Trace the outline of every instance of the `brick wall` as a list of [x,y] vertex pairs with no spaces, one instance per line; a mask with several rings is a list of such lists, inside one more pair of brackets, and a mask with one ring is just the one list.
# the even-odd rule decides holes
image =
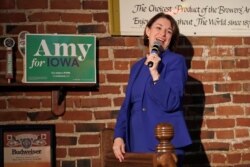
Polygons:
[[[51,89],[47,87],[12,87],[0,86],[0,124],[22,124],[26,123],[37,124],[55,124],[57,141],[56,158],[58,167],[98,167],[100,162],[99,137],[99,131],[105,127],[113,127],[117,113],[123,99],[129,72],[132,64],[144,54],[141,37],[126,37],[120,36],[112,37],[108,31],[108,0],[37,0],[33,1],[27,0],[0,0],[0,9],[0,85],[6,83],[5,74],[5,59],[6,51],[1,42],[7,37],[12,37],[17,40],[18,33],[24,30],[34,33],[91,34],[96,35],[98,42],[98,70],[99,90],[93,90],[82,88],[67,91],[66,100],[66,113],[62,116],[54,116],[51,112]],[[184,104],[187,123],[194,143],[188,150],[186,166],[195,166],[195,164],[203,164],[198,166],[204,166],[208,163],[213,167],[235,166],[246,167],[250,165],[250,73],[250,37],[182,37],[177,51],[185,55],[189,68],[189,79],[187,84]],[[16,48],[15,54],[16,82],[20,82],[22,77],[22,57]]]

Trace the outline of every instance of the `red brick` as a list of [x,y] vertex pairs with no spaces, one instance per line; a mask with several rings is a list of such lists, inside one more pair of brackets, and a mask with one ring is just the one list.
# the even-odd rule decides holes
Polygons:
[[250,127],[250,118],[239,118],[235,119],[237,120],[237,126],[243,126]]
[[88,24],[90,25],[79,25],[77,26],[78,32],[79,34],[83,34],[96,33],[106,33],[107,31],[107,29],[105,25],[103,24],[90,24],[92,25]]
[[1,111],[0,114],[0,122],[4,123],[2,122],[13,121],[26,121],[27,119],[27,113],[24,111],[10,111],[4,112],[6,111]]
[[60,17],[60,13],[54,12],[35,12],[28,16],[30,22],[38,22],[53,21],[60,21],[61,15]]
[[127,83],[128,79],[128,74],[108,74],[107,77],[107,81],[111,83],[113,82],[118,83]]
[[[194,69],[205,69],[205,62],[204,61],[194,60],[191,62],[191,68]],[[210,67],[209,66],[209,68],[210,68]]]
[[235,61],[233,60],[223,60],[222,59],[221,64],[222,69],[235,69]]
[[[23,108],[27,109],[40,108],[40,100],[38,99],[27,99],[21,98],[23,99],[9,99],[8,102],[8,107],[11,108]],[[28,101],[30,102],[27,102]]]
[[191,45],[206,45],[211,46],[213,43],[213,38],[211,37],[189,37],[187,38],[191,41],[189,42],[193,44]]
[[242,161],[244,161],[249,162],[250,160],[250,153],[249,152],[247,153],[243,153],[242,157]]
[[249,61],[247,60],[240,59],[236,61],[236,68],[242,69],[246,68],[249,68],[250,64],[249,66]]
[[83,92],[79,91],[81,92],[77,91],[70,91],[69,90],[68,95],[70,95],[69,99],[72,99],[73,101],[80,98],[76,97],[70,97],[73,96],[89,96],[90,94],[90,92],[86,91],[81,91]]
[[67,152],[66,148],[56,148],[56,158],[66,158]]
[[47,99],[41,99],[41,108],[51,108],[51,98]]
[[218,92],[233,92],[240,91],[242,90],[242,86],[241,83],[230,83],[224,84],[226,83],[221,84],[217,83],[219,84],[215,84],[215,91]]
[[217,45],[241,45],[242,43],[242,38],[238,37],[219,37],[215,38],[214,44]]
[[115,119],[116,117],[115,118],[112,111],[97,111],[99,112],[94,112],[95,121],[96,120],[111,119]]
[[239,164],[241,160],[241,154],[239,153],[230,153],[227,155],[228,163],[233,164]]
[[51,33],[66,34],[75,34],[76,32],[76,27],[73,25],[48,25],[46,26],[47,32],[47,33]]
[[76,148],[69,148],[68,151],[68,155],[71,157],[88,157],[99,156],[99,147],[87,147],[89,148],[85,147],[78,147]]
[[216,109],[216,115],[230,116],[237,115],[244,115],[244,109],[240,106],[218,106]]
[[24,13],[0,13],[0,23],[6,23],[21,22],[26,22],[26,17]]
[[110,38],[112,37],[107,37],[103,38],[99,38],[99,45],[102,46],[124,46],[125,44],[124,38],[118,37]]
[[109,128],[114,129],[115,127],[115,122],[109,122],[111,123],[107,123],[107,128]]
[[229,48],[225,47],[221,48],[222,47],[213,47],[215,48],[210,48],[209,53],[208,52],[209,56],[214,57],[229,57],[233,56],[233,52],[231,47],[227,47]]
[[107,82],[106,79],[106,74],[99,74],[99,83],[102,84]]
[[125,44],[123,45],[128,46],[132,46],[132,47],[140,45],[141,42],[142,44],[142,39],[138,39],[138,37],[125,37],[124,40]]
[[208,142],[210,143],[205,142],[203,143],[204,149],[208,151],[209,150],[213,150],[220,151],[218,150],[224,151],[228,151],[229,149],[230,144],[229,143],[219,142]]
[[47,112],[43,111],[38,111],[40,112],[30,112],[27,114],[29,119],[32,121],[40,121],[55,120],[59,118],[57,117],[50,111],[45,111]]
[[227,158],[225,154],[216,154],[216,153],[212,155],[212,162],[215,163],[220,163],[225,164]]
[[109,60],[105,61],[99,61],[99,69],[103,71],[108,70],[113,70],[113,62]]
[[73,133],[74,131],[74,125],[73,124],[65,123],[57,123],[56,126],[56,133]]
[[206,120],[206,124],[208,128],[214,128],[218,129],[216,128],[222,128],[220,129],[225,128],[232,128],[236,126],[235,120],[233,119],[208,119],[210,120]]
[[108,2],[106,1],[100,0],[102,1],[82,1],[82,8],[85,9],[99,9],[99,10],[103,9],[107,10],[108,8]]
[[214,131],[210,131],[202,130],[200,133],[200,138],[203,139],[214,139],[215,134]]
[[235,150],[243,150],[247,148],[250,148],[250,141],[248,140],[241,140],[240,142],[234,143],[232,145],[232,149]]
[[[203,84],[203,87],[204,91],[200,90],[199,94],[200,93],[201,94],[203,92],[210,93],[214,93],[214,85],[207,84]],[[201,83],[199,83],[198,86],[201,85]],[[202,86],[200,86],[200,87],[201,87]]]
[[248,46],[247,48],[243,47],[244,48],[235,48],[235,56],[241,56],[246,57],[250,56],[250,49]]
[[0,7],[0,9],[14,9],[15,7],[15,0],[1,0]]
[[63,120],[80,120],[84,121],[91,120],[92,118],[92,112],[90,111],[69,111],[65,113],[62,117]]
[[35,2],[31,3],[30,0],[18,0],[16,1],[17,5],[17,8],[20,9],[44,9],[48,8],[48,0],[36,0]]
[[46,33],[46,28],[45,27],[47,26],[43,25],[38,25],[37,28],[37,33],[44,34]]
[[222,94],[220,95],[210,95],[205,97],[205,103],[207,104],[211,104],[224,103],[229,102],[231,101],[231,97],[230,94]]
[[36,31],[36,26],[34,25],[7,25],[6,29],[6,33],[9,34],[18,34],[22,31],[28,31],[30,33],[35,33]]
[[[75,99],[76,98],[70,97],[72,98],[67,98],[66,100],[66,104],[67,108],[73,108],[74,107]],[[77,100],[79,100],[78,98]]]
[[101,165],[101,160],[99,159],[92,159],[91,163],[92,165],[92,167],[100,167]]
[[103,106],[107,107],[109,106],[110,108],[111,104],[111,100],[107,98],[102,98],[98,97],[100,98],[91,98],[81,99],[80,102],[76,103],[75,104],[76,107],[79,108],[77,107],[81,108],[90,107],[90,108],[95,107],[105,107]]
[[94,12],[93,17],[96,22],[108,22],[109,20],[108,13],[104,12],[106,13],[95,13]]
[[234,131],[232,130],[219,130],[221,131],[217,131],[215,132],[217,139],[234,139]]
[[[192,54],[194,55],[188,55],[191,56],[191,58],[194,57],[201,57],[204,51],[204,49],[199,47],[195,48],[193,48],[193,53]],[[186,56],[186,53],[184,53],[183,56]]]
[[49,98],[47,97],[51,95],[51,92],[47,91],[40,92],[34,91],[31,92],[25,92],[25,96],[29,97],[33,97],[36,96],[40,98],[42,97],[45,98]]
[[103,123],[79,123],[75,125],[76,132],[100,132],[104,127],[105,129],[105,124]]
[[232,81],[239,81],[250,80],[250,72],[246,71],[247,72],[241,72],[237,71],[239,72],[230,72],[229,75]]
[[74,145],[72,146],[77,145],[77,137],[71,136],[57,136],[56,141],[57,145],[60,146],[69,146]]
[[98,55],[100,60],[104,58],[108,58],[109,57],[109,53],[108,49],[103,48],[99,48],[99,55]]
[[235,132],[236,138],[242,138],[249,137],[249,133],[248,129],[235,129]]
[[117,106],[115,107],[120,106],[121,106],[124,99],[124,97],[117,97],[119,98],[114,98],[114,106]]
[[[7,104],[6,100],[2,99],[0,99],[0,109],[6,109],[7,105]],[[0,96],[1,96],[1,95],[0,94]]]
[[51,0],[50,3],[51,10],[52,9],[80,9],[81,7],[81,1],[79,0]]
[[0,35],[3,35],[3,27],[4,26],[0,25]]
[[250,103],[250,95],[248,94],[234,94],[233,97],[233,102],[236,103]]
[[244,43],[249,45],[250,43],[250,38],[248,37],[244,37],[246,38],[242,38],[244,39]]
[[69,22],[84,23],[91,23],[92,21],[92,14],[88,14],[76,13],[62,13],[61,16],[62,21],[65,22]]
[[76,148],[69,148],[68,153],[70,157],[89,157],[98,156],[99,154],[99,147],[91,147],[85,148],[87,147],[81,148],[82,147],[78,147]]
[[126,70],[124,71],[129,70],[129,62],[127,61],[115,61],[115,65],[113,66],[115,66],[115,70]]
[[224,81],[224,75],[223,73],[215,72],[211,72],[207,73],[201,72],[203,73],[198,72],[192,73],[194,72],[189,72],[190,77],[194,77],[193,78],[198,80],[201,81],[205,82],[214,81]]
[[78,142],[78,144],[99,144],[100,140],[99,141],[100,137],[98,134],[92,134],[94,135],[90,134],[89,135],[87,134],[83,134],[85,135],[80,135]]
[[114,58],[117,58],[115,59],[120,58],[139,58],[143,56],[143,54],[141,50],[139,49],[115,49],[114,52]]
[[250,107],[245,107],[245,111],[246,109],[245,113],[248,117],[250,114]]
[[110,85],[111,86],[107,85],[104,85],[99,88],[99,92],[93,92],[92,95],[97,95],[106,94],[104,95],[110,94],[114,95],[117,94],[119,95],[121,93],[119,84],[118,86],[114,86]]
[[208,60],[207,65],[207,69],[221,69],[222,67],[221,61],[219,60]]

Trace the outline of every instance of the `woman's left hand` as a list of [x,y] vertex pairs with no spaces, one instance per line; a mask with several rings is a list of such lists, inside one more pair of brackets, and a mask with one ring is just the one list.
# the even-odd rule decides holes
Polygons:
[[145,62],[145,63],[147,66],[149,62],[152,62],[153,63],[152,67],[149,67],[149,68],[153,81],[156,80],[160,79],[159,78],[159,74],[157,69],[160,61],[161,61],[161,58],[156,54],[151,54],[153,53],[149,54],[148,54],[146,58],[147,58]]
[[153,66],[149,68],[153,69],[152,68],[154,69],[155,67],[157,70],[158,65],[161,60],[161,59],[157,54],[151,53],[146,55],[146,59],[145,63],[147,66],[149,62],[152,62],[153,64]]

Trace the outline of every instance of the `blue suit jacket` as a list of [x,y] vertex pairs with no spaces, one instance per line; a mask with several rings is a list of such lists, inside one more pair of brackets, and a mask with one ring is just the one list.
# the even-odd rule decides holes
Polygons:
[[[184,93],[184,89],[187,78],[187,70],[185,61],[184,57],[168,50],[161,54],[162,59],[159,66],[160,78],[158,82],[154,85],[152,80],[152,83],[146,90],[149,97],[150,98],[157,102],[158,105],[154,107],[157,112],[158,116],[152,115],[153,121],[157,123],[166,122],[172,124],[174,128],[175,134],[172,140],[172,143],[176,149],[177,148],[184,147],[192,143],[186,126],[185,121],[183,116],[182,99]],[[122,137],[124,140],[126,145],[126,149],[129,153],[130,150],[129,135],[129,126],[131,111],[131,94],[132,86],[141,68],[144,66],[145,58],[142,58],[132,67],[129,79],[125,98],[118,115],[116,124],[115,129],[114,138],[118,137]],[[156,127],[149,127],[153,124],[145,124],[145,128],[151,129]],[[149,107],[153,106],[153,104],[145,104]],[[154,144],[152,140],[152,145],[155,146],[155,142]],[[143,99],[143,103],[145,103]]]

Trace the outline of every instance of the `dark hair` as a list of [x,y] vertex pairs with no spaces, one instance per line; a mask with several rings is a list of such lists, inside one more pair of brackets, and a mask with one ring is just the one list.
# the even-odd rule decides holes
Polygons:
[[171,15],[163,13],[158,13],[149,20],[144,30],[144,37],[143,42],[144,40],[144,45],[147,46],[149,45],[149,42],[148,37],[146,33],[146,27],[151,28],[152,24],[158,19],[161,18],[165,18],[170,21],[172,28],[173,32],[171,40],[168,48],[172,51],[175,50],[176,46],[178,42],[179,34],[179,29],[177,23],[173,17]]

